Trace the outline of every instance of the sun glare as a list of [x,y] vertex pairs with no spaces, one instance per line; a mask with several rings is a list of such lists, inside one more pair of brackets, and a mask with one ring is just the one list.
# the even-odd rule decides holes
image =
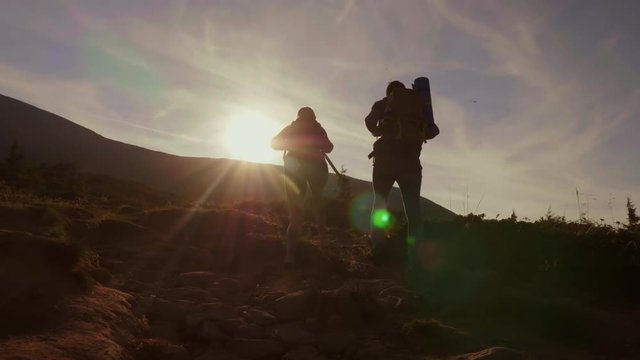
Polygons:
[[262,114],[247,112],[230,119],[227,129],[224,135],[224,142],[234,158],[241,160],[256,162],[266,162],[277,159],[277,153],[270,148],[270,141],[280,130],[280,126],[272,120]]

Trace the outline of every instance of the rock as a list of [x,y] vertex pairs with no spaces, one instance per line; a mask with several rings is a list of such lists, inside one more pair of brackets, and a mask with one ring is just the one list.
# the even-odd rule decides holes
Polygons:
[[188,272],[179,274],[177,279],[177,283],[181,286],[194,287],[201,288],[205,289],[210,287],[214,284],[216,277],[212,272],[200,271],[198,272]]
[[393,287],[389,287],[382,290],[378,293],[378,297],[394,296],[402,298],[407,298],[413,296],[413,293],[409,290],[403,287],[399,286],[391,286]]
[[188,301],[170,301],[159,298],[154,298],[151,306],[147,313],[147,317],[152,321],[159,320],[163,320],[175,323],[181,323],[184,321],[188,308],[194,304]]
[[124,204],[117,208],[117,210],[116,210],[118,214],[127,215],[134,215],[139,214],[143,211],[138,208],[130,205]]
[[318,347],[321,352],[327,354],[336,354],[344,352],[355,340],[355,336],[349,332],[341,331],[336,331],[321,335],[319,338]]
[[287,323],[273,326],[267,329],[267,335],[277,339],[288,344],[306,345],[314,343],[316,341],[315,336],[297,324],[295,323]]
[[211,296],[208,291],[195,287],[189,286],[187,287],[182,287],[166,289],[160,292],[161,296],[162,296],[168,299],[181,300],[189,300],[197,302],[205,302],[210,300]]
[[231,319],[226,319],[218,321],[217,323],[222,330],[227,334],[231,336],[234,336],[239,333],[239,329],[247,325],[247,323],[241,318],[233,318]]
[[274,340],[256,339],[249,339],[235,338],[228,342],[225,349],[234,354],[245,358],[249,360],[263,360],[278,359],[285,353],[285,349],[282,344]]
[[214,283],[214,284],[218,289],[230,294],[234,294],[238,292],[241,288],[240,283],[238,280],[230,278],[223,278]]
[[379,306],[386,310],[391,311],[393,310],[397,311],[404,310],[408,308],[408,304],[404,300],[403,298],[396,296],[391,295],[387,295],[387,296],[379,298],[376,301]]
[[136,280],[140,282],[148,284],[157,282],[160,278],[160,274],[158,271],[152,270],[139,270],[132,274],[132,280]]
[[180,325],[173,322],[162,320],[151,322],[149,329],[148,329],[147,333],[148,337],[153,338],[165,339],[172,342],[176,343],[180,343],[181,341],[180,331],[182,327]]
[[218,321],[236,318],[239,316],[239,312],[234,308],[228,305],[221,303],[205,303],[197,306],[190,310],[189,314],[186,315],[186,323],[188,327],[198,326],[203,320],[211,320]]
[[302,323],[303,327],[307,330],[313,332],[317,332],[321,330],[321,324],[318,320],[317,318],[311,317],[307,317]]
[[265,330],[260,326],[256,324],[243,324],[235,329],[234,333],[232,334],[236,337],[252,339],[260,339],[265,337]]
[[478,352],[459,355],[454,356],[447,359],[450,360],[529,360],[533,359],[533,357],[522,352],[510,348],[502,347],[493,347]]
[[324,360],[324,357],[320,354],[318,352],[313,346],[305,346],[292,350],[285,354],[282,358],[282,360]]
[[198,338],[206,342],[214,342],[221,341],[227,339],[227,338],[213,321],[209,320],[206,320],[201,323]]
[[165,340],[157,339],[144,339],[137,350],[135,358],[138,360],[190,360],[191,358],[189,352],[182,346],[173,344]]
[[243,316],[250,322],[252,322],[261,326],[267,326],[271,325],[276,322],[276,317],[271,314],[265,311],[257,309],[248,309],[243,312]]
[[290,293],[275,300],[271,306],[274,314],[279,321],[290,321],[304,318],[312,309],[312,294],[301,291]]
[[227,319],[219,321],[217,323],[222,331],[230,336],[235,337],[251,339],[261,339],[265,337],[265,332],[263,328],[257,324],[253,324],[247,323],[244,319],[240,318],[235,318],[233,319]]
[[387,359],[387,347],[378,340],[368,340],[360,344],[353,358],[357,360],[364,360]]
[[272,303],[279,298],[287,294],[279,293],[268,293],[269,289],[268,288],[263,290],[257,290],[260,291],[264,291],[264,293],[261,293],[255,296],[255,302],[264,306]]
[[419,352],[426,351],[430,354],[439,355],[449,355],[474,352],[482,349],[482,345],[475,339],[466,332],[452,326],[443,323],[434,319],[426,319],[414,319],[404,325],[403,332],[406,344],[411,348]]

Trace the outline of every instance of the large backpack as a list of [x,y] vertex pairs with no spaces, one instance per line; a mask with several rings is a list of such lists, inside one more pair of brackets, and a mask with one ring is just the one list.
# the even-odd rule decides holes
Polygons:
[[413,86],[413,90],[417,92],[422,100],[424,105],[424,114],[426,123],[425,132],[425,140],[430,140],[436,137],[440,132],[439,128],[435,123],[433,112],[431,95],[430,88],[430,83],[428,77],[419,77],[414,80]]
[[417,92],[411,89],[401,88],[397,88],[386,98],[386,106],[384,114],[384,126],[388,131],[389,136],[397,140],[405,142],[416,142],[423,143],[426,139],[425,131],[426,129],[426,121],[423,101]]

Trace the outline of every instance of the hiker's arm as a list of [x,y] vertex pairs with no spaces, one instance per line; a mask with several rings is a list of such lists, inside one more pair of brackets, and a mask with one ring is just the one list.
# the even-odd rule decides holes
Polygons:
[[373,136],[381,136],[381,130],[379,127],[379,122],[383,119],[384,115],[384,101],[377,101],[372,107],[370,113],[366,116],[365,121],[366,126]]
[[329,139],[327,134],[325,130],[321,128],[322,132],[321,142],[320,147],[321,151],[328,154],[329,153],[333,150],[334,146],[330,140]]
[[271,147],[276,150],[291,150],[305,148],[310,148],[321,149],[323,145],[322,139],[318,136],[314,134],[302,134],[291,125],[285,128],[271,140]]
[[288,127],[286,127],[272,139],[271,143],[271,147],[275,150],[288,150],[291,146],[289,139],[289,132]]

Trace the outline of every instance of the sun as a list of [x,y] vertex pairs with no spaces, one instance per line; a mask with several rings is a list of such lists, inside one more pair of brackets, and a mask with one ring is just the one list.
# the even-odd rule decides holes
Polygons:
[[281,126],[263,114],[251,112],[246,112],[233,117],[230,120],[223,139],[226,147],[234,158],[241,160],[256,162],[267,162],[276,160],[278,155],[270,146],[271,139],[279,132]]

